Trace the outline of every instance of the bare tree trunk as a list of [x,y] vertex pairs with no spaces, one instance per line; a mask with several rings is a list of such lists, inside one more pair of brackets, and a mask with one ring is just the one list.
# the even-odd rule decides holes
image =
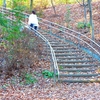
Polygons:
[[51,2],[55,15],[57,15],[56,12],[55,5],[54,7],[53,0],[51,0]]
[[94,27],[92,17],[92,9],[91,0],[88,0],[89,11],[90,15],[90,29],[92,36],[92,40],[94,40]]
[[33,8],[33,0],[30,0],[30,10],[34,9]]
[[3,0],[3,7],[7,8],[6,7],[6,0]]

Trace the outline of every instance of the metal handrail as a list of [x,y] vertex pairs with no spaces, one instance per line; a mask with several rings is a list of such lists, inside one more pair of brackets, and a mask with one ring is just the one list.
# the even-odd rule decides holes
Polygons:
[[48,20],[41,18],[38,17],[38,19],[45,21],[53,25],[55,25],[65,29],[73,32],[86,38],[95,44],[99,47],[100,47],[100,45],[98,44],[94,41],[86,36],[87,35],[81,34],[81,33],[71,29],[60,25],[56,23],[48,21]]
[[[44,21],[53,25],[55,25],[59,27],[63,28],[70,31],[82,36],[86,38],[92,42],[99,47],[100,47],[100,45],[98,44],[94,41],[86,36],[87,35],[81,34],[81,33],[71,29],[60,25],[56,23],[48,21],[48,20],[38,17],[38,19]],[[25,13],[21,13],[27,16],[29,16],[29,14]],[[7,10],[12,10],[10,8]],[[19,12],[21,11],[13,10]],[[3,8],[2,7],[2,9],[3,9]],[[61,31],[61,30],[60,29],[60,31]]]
[[[55,75],[56,76],[57,74],[59,80],[59,70],[56,58],[55,53],[49,41],[39,32],[33,29],[30,31],[34,30],[32,31],[36,33],[35,34],[43,40],[46,42],[44,43],[47,43],[50,48],[52,58],[54,67],[54,76],[55,74],[54,79],[56,81]],[[27,26],[27,23],[26,25],[23,21],[22,24],[23,22],[24,26]],[[25,27],[28,29],[29,29],[29,27]],[[4,11],[4,10],[3,9],[3,11]],[[6,10],[5,9],[5,11],[6,11]],[[10,20],[11,20],[11,19],[10,18]],[[53,70],[53,69],[52,68],[52,70]]]
[[[53,22],[50,22],[50,21],[38,17],[39,20],[40,20],[40,23],[41,23],[41,21],[45,21],[43,22],[44,25],[44,22],[46,22],[48,27],[51,27],[51,25],[54,25],[58,27],[63,28],[64,30],[63,33],[69,33],[65,31],[67,30],[72,32],[78,35],[81,37],[82,36],[83,38],[81,39],[77,38],[85,43],[87,42],[88,43],[86,40],[86,39],[89,40],[91,42],[91,44],[95,44],[97,47],[100,48],[100,46],[95,41],[92,40],[85,35],[84,35],[71,29],[67,28],[56,23]],[[90,46],[96,53],[99,54],[100,57],[100,53],[94,47]],[[23,14],[27,17],[30,15],[26,13],[21,13]],[[82,40],[82,39],[85,38],[85,41]],[[72,36],[76,36],[76,35],[72,35]],[[20,11],[17,11],[17,12],[20,12]],[[9,8],[8,10],[10,10]],[[62,31],[61,29],[60,31]],[[15,11],[16,11],[16,10]],[[53,27],[52,28],[53,28]],[[85,41],[86,41],[86,42]]]
[[[53,22],[51,22],[47,20],[46,19],[40,18],[38,17],[39,20],[39,23],[42,23],[44,25],[48,26],[48,27],[51,27],[52,29],[55,29],[72,36],[73,37],[77,38],[79,40],[87,44],[92,49],[100,56],[100,52],[95,49],[92,45],[94,44],[96,46],[100,49],[100,45],[85,35],[80,33],[80,32],[78,32],[69,28],[67,28],[56,23]],[[91,42],[92,45],[89,44],[86,40],[86,39]],[[70,34],[68,32],[66,32],[66,30],[70,31],[70,32],[73,32],[72,34]],[[26,13],[24,13],[26,16],[29,16],[29,14]],[[60,27],[60,28],[55,28],[55,26]],[[60,28],[63,28],[63,30],[60,30]],[[47,24],[43,23],[46,22]],[[78,35],[77,37],[76,34]],[[44,22],[42,22],[43,20]],[[75,35],[73,33],[75,33]],[[80,39],[79,37],[81,37]],[[85,40],[83,38],[85,38]],[[65,30],[63,31],[63,30]],[[80,36],[78,37],[78,36]],[[73,35],[72,34],[73,34]],[[82,36],[82,37],[81,36]]]
[[[69,28],[67,28],[56,23],[48,21],[48,20],[41,18],[38,17],[38,19],[46,22],[50,24],[50,25],[47,26],[54,25],[55,25],[61,28],[64,28],[64,31],[66,29],[67,30],[77,34],[84,37],[84,38],[89,40],[100,48],[100,45],[96,43],[96,42],[89,38],[85,35],[81,34],[81,33],[76,31]],[[21,13],[27,16],[29,16],[29,14],[25,13]],[[14,11],[19,12],[21,11],[14,10]],[[7,10],[11,10],[10,8],[8,9],[7,7]],[[4,9],[3,7],[0,8]],[[3,11],[4,11],[4,10],[3,9]],[[40,22],[41,22],[41,21],[40,20]],[[61,31],[61,30],[60,29],[60,31]],[[5,10],[5,11],[6,11],[6,10]]]
[[[91,48],[100,56],[100,52],[99,52],[94,48],[87,42],[76,36],[67,32],[65,33],[68,34],[70,36],[74,37],[79,40],[85,43]],[[52,26],[48,26],[51,27],[53,29],[59,30],[60,31],[64,33],[64,31],[62,31],[59,29]],[[47,26],[49,24],[44,24],[43,22],[43,25]],[[63,41],[67,41],[66,40],[62,38]],[[53,35],[53,34],[52,33],[52,35]]]
[[[55,25],[59,27],[63,28],[70,31],[82,36],[86,38],[92,42],[99,47],[100,47],[100,45],[98,44],[94,41],[86,36],[87,35],[81,34],[81,33],[71,29],[60,25],[56,23],[48,21],[48,20],[38,17],[38,19],[49,23],[53,25]],[[21,13],[27,16],[29,16],[29,14],[25,13]],[[12,10],[10,8],[7,10]],[[19,12],[21,11],[13,10]],[[2,9],[4,8],[2,7],[1,7]]]
[[[35,33],[35,34],[43,40],[46,42],[44,43],[47,43],[50,48],[51,53],[54,66],[54,75],[57,75],[59,80],[59,70],[56,58],[55,53],[50,43],[41,33],[37,31],[32,28],[31,32],[33,29]],[[26,26],[28,25],[24,23],[24,26]],[[30,29],[28,27],[25,28]],[[53,70],[53,69],[52,68],[52,70]],[[54,78],[55,78],[55,77],[54,76]],[[56,82],[56,79],[55,80]]]

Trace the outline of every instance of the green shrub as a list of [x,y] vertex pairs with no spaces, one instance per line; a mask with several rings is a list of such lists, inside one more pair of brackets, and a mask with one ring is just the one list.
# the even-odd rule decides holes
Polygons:
[[25,84],[29,85],[30,84],[35,84],[33,83],[37,82],[36,78],[35,78],[31,75],[33,74],[27,73],[24,75],[25,83]]
[[86,26],[88,28],[90,28],[90,23],[87,23]]
[[77,27],[78,29],[82,29],[88,27],[86,28],[90,28],[90,23],[78,22]]
[[54,73],[48,70],[44,70],[43,72],[42,70],[42,73],[45,79],[46,78],[53,78],[54,77]]
[[61,69],[65,69],[61,66],[59,66],[60,71]]

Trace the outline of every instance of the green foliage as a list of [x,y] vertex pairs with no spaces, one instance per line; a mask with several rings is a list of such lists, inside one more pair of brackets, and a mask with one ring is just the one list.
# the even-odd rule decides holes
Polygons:
[[[19,5],[15,7],[14,6],[13,11],[16,10],[20,12],[25,11],[26,7],[27,6],[21,6]],[[21,15],[22,15],[22,14],[21,13]]]
[[58,4],[66,4],[71,3],[69,4],[76,3],[76,1],[74,0],[55,0],[55,3]]
[[54,73],[48,70],[44,70],[43,72],[42,70],[42,73],[45,79],[46,78],[53,78],[54,77]]
[[74,0],[67,0],[67,4],[68,3],[72,4],[78,2]]
[[[26,10],[28,9],[29,11],[30,7],[30,5],[32,0],[6,0],[7,4],[7,7],[9,7],[13,9],[14,8],[20,5],[26,6],[27,9]],[[30,8],[32,9],[30,10],[35,9],[39,10],[37,11],[45,9],[50,6],[51,6],[51,0],[33,0],[33,4],[32,7],[34,8]],[[53,0],[53,2],[55,5],[64,4],[70,3],[74,3],[77,1],[71,0]],[[3,2],[2,1],[2,0],[0,2],[1,6]]]
[[[10,0],[9,2],[9,6],[13,7],[12,8],[12,9],[16,7],[19,7],[17,6],[21,7],[26,5],[23,5],[23,3],[27,0]],[[20,6],[19,5],[22,5]]]
[[[9,13],[5,14],[1,13],[0,14],[0,24],[2,27],[3,32],[1,33],[4,33],[3,38],[8,41],[11,42],[13,42],[17,40],[22,38],[24,35],[21,31],[21,29],[23,26],[22,22],[21,22],[24,18],[24,16],[20,13],[25,10],[25,7],[23,6],[14,6],[16,7],[11,10],[10,9],[10,13],[13,13],[16,19],[17,20],[11,20],[7,17],[9,17]],[[17,0],[13,0],[14,3],[18,1]]]
[[[3,44],[0,43],[0,45],[3,45],[4,49],[2,49],[2,51],[3,53],[2,53],[2,57],[5,57],[6,56],[7,61],[6,61],[7,64],[6,66],[13,67],[13,63],[17,63],[17,60],[20,59],[19,57],[21,53],[21,50],[19,49],[24,48],[22,47],[22,43],[21,42],[23,42],[21,40],[23,40],[23,38],[25,38],[26,35],[24,34],[24,32],[21,31],[21,28],[23,25],[21,21],[23,20],[23,17],[22,14],[20,13],[20,11],[23,11],[23,9],[20,7],[19,9],[20,9],[20,11],[10,10],[10,13],[6,13],[5,15],[4,13],[0,13],[0,27],[1,27],[1,32],[0,32],[0,36],[2,36],[2,42]],[[14,18],[16,18],[16,19],[12,20],[9,19],[10,14],[12,15],[11,13],[13,13],[14,14]],[[6,44],[6,45],[3,45],[3,44]],[[12,17],[10,17],[11,19]],[[5,50],[5,49],[7,49]],[[4,58],[5,59],[5,58]]]
[[4,5],[3,4],[3,0],[0,0],[0,6]]
[[37,80],[37,79],[32,76],[33,75],[29,73],[25,73],[24,77],[25,81],[25,83],[26,85],[33,84],[38,81]]
[[86,26],[88,28],[90,28],[90,23],[87,23]]
[[83,28],[84,28],[84,23],[82,22],[78,22],[77,27],[78,29]]
[[90,28],[90,23],[78,22],[77,27],[78,29],[82,29],[86,27],[89,28]]
[[61,66],[59,66],[60,71],[61,69],[65,69]]
[[0,25],[6,27],[7,27],[8,20],[6,20],[8,19],[4,17],[7,15],[0,13]]

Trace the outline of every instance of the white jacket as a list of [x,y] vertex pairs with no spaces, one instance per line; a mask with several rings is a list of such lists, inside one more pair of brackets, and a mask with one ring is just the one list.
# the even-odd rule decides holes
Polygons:
[[38,21],[37,15],[33,14],[32,13],[29,17],[28,25],[33,24],[35,25],[33,26],[39,26]]

